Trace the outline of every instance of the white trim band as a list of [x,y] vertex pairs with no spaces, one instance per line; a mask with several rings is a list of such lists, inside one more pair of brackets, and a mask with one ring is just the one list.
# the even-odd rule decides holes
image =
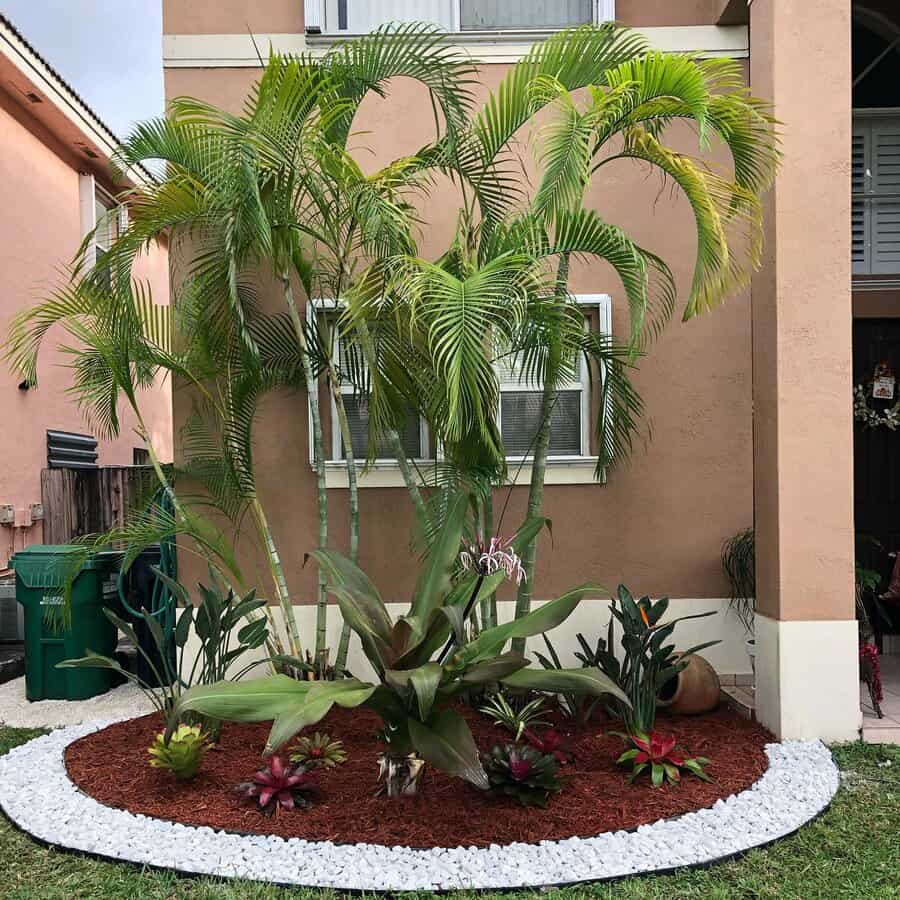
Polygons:
[[[304,34],[276,33],[261,33],[252,36],[248,34],[171,34],[163,36],[163,61],[166,68],[260,67],[259,54],[265,59],[270,47],[281,53],[295,53],[309,52],[314,56],[322,56],[335,41],[347,38],[314,37],[308,40]],[[693,53],[703,57],[718,56],[737,58],[749,58],[749,30],[747,26],[690,25],[634,29],[643,34],[655,49],[672,52]],[[505,41],[494,38],[476,41],[464,36],[448,35],[448,39],[467,50],[473,59],[485,63],[510,63],[519,60],[530,50],[533,43],[520,38]]]
[[423,850],[367,844],[341,845],[261,835],[241,835],[182,825],[107,807],[81,792],[68,778],[63,752],[71,742],[110,723],[98,723],[64,728],[13,749],[0,760],[0,807],[18,827],[51,845],[112,859],[195,874],[247,879],[264,882],[359,891],[386,891],[514,888],[592,882],[715,862],[791,834],[827,808],[837,790],[840,776],[827,748],[819,742],[795,742],[767,745],[770,768],[751,788],[707,808],[625,832],[606,832],[594,837],[477,848],[458,847]]
[[[601,486],[606,483],[605,477],[596,478],[597,457],[574,457],[570,459],[548,459],[545,475],[545,485],[582,485],[595,484]],[[406,484],[396,462],[379,460],[363,473],[361,463],[357,475],[359,489],[372,488],[405,488]],[[348,489],[349,483],[345,462],[335,460],[326,462],[326,485],[328,489]],[[531,482],[532,466],[526,462],[519,471],[519,461],[509,460],[507,485],[515,481],[518,486],[527,487]],[[427,487],[434,471],[430,463],[418,462],[417,467],[426,481],[423,486]]]

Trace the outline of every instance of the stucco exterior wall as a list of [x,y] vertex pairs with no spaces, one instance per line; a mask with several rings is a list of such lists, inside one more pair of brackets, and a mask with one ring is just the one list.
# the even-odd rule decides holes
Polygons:
[[[0,89],[0,195],[6,199],[0,207],[0,272],[4,278],[0,297],[0,333],[4,340],[12,317],[21,310],[49,296],[83,239],[79,199],[79,174],[76,159]],[[27,391],[17,388],[21,378],[4,364],[0,370],[2,429],[0,436],[0,503],[22,508],[40,502],[40,470],[46,466],[46,429],[57,429],[87,433],[92,431],[65,390],[71,383],[67,356],[54,348],[65,335],[62,331],[51,332],[39,362],[39,386]],[[168,387],[162,385],[147,395],[144,405],[156,448],[164,459],[172,458],[171,397]],[[133,447],[140,446],[130,416],[125,414],[119,439],[99,442],[99,464],[131,464]],[[155,248],[141,262],[135,274],[150,281],[157,302],[168,302],[168,280],[165,248]],[[41,525],[15,533],[16,546],[12,547],[12,529],[4,528],[0,534],[0,569],[4,566],[12,550],[41,540]]]
[[[621,580],[639,592],[685,598],[720,598],[728,594],[718,558],[723,539],[752,523],[752,461],[749,299],[743,294],[731,299],[723,309],[685,325],[674,319],[641,364],[636,380],[645,400],[652,439],[637,442],[631,461],[609,475],[609,483],[547,487],[544,509],[553,520],[553,550],[549,537],[542,538],[538,555],[537,596],[544,599],[588,578],[614,589]],[[309,465],[304,397],[269,397],[258,425],[256,455],[261,491],[287,570],[288,581],[299,603],[313,601],[314,572],[301,569],[303,554],[315,545],[315,479]],[[615,163],[591,186],[589,202],[672,265],[682,292],[688,289],[696,249],[690,207],[643,170]],[[397,564],[406,557],[412,514],[409,499],[402,487],[361,491],[361,563],[391,599],[407,597],[413,585],[413,567]],[[355,146],[373,150],[356,154],[366,169],[415,149],[433,136],[429,106],[417,86],[397,80],[387,100],[369,98],[357,117]],[[191,94],[238,111],[258,69],[167,69],[167,96]],[[420,251],[432,257],[445,247],[455,224],[456,198],[449,184],[436,185],[424,211],[427,223]],[[609,292],[613,298],[614,332],[625,333],[626,311],[622,290],[611,269],[580,265],[572,273],[575,292]],[[329,496],[331,545],[345,549],[347,529],[346,491],[334,490]],[[514,489],[504,529],[515,528],[525,509],[527,484]],[[262,301],[276,309],[282,301],[270,280],[262,278]],[[265,585],[265,569],[258,554],[253,554],[247,577]],[[175,391],[176,430],[189,411],[189,397]],[[497,84],[506,67],[484,66],[484,84]],[[495,506],[502,504],[505,493],[498,490]],[[696,149],[684,135],[684,148]],[[185,559],[189,571],[201,570]]]

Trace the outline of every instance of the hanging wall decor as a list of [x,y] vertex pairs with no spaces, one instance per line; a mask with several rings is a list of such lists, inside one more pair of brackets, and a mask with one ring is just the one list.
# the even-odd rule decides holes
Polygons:
[[896,387],[896,379],[887,362],[883,361],[876,366],[872,379],[867,385],[859,384],[854,387],[854,418],[868,428],[885,427],[892,431],[900,430],[900,398],[891,406],[879,411],[870,405],[871,400],[884,401],[891,401],[895,399]]

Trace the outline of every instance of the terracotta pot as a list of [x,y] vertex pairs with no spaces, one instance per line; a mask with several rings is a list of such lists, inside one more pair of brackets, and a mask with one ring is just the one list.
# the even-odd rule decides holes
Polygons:
[[658,706],[680,715],[695,715],[709,712],[716,708],[720,700],[720,682],[717,674],[707,660],[695,654],[691,656],[686,667],[677,675],[663,686],[659,694]]

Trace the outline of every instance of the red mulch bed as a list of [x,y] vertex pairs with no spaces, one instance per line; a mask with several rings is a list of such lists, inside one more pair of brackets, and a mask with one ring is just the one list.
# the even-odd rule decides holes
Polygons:
[[[168,773],[148,766],[147,748],[161,724],[154,714],[118,724],[75,741],[65,752],[69,775],[83,791],[104,804],[136,813],[198,826],[344,843],[362,842],[420,848],[466,846],[562,839],[625,829],[712,805],[719,799],[748,788],[768,767],[763,745],[773,739],[765,729],[724,708],[700,717],[658,717],[657,729],[675,734],[680,744],[693,755],[710,757],[712,785],[686,775],[679,787],[652,788],[645,777],[629,786],[615,761],[623,747],[621,739],[608,733],[608,723],[599,722],[574,730],[563,721],[558,725],[575,760],[561,768],[568,785],[551,799],[547,809],[526,809],[507,799],[494,798],[461,781],[427,767],[416,797],[396,800],[373,796],[379,748],[374,736],[379,721],[371,711],[334,709],[316,728],[342,740],[350,758],[343,766],[316,774],[320,794],[314,808],[266,817],[238,797],[233,788],[259,768],[269,725],[225,724],[219,749],[209,752],[195,781],[179,785]],[[485,750],[510,736],[478,714],[463,708],[480,748]]]

